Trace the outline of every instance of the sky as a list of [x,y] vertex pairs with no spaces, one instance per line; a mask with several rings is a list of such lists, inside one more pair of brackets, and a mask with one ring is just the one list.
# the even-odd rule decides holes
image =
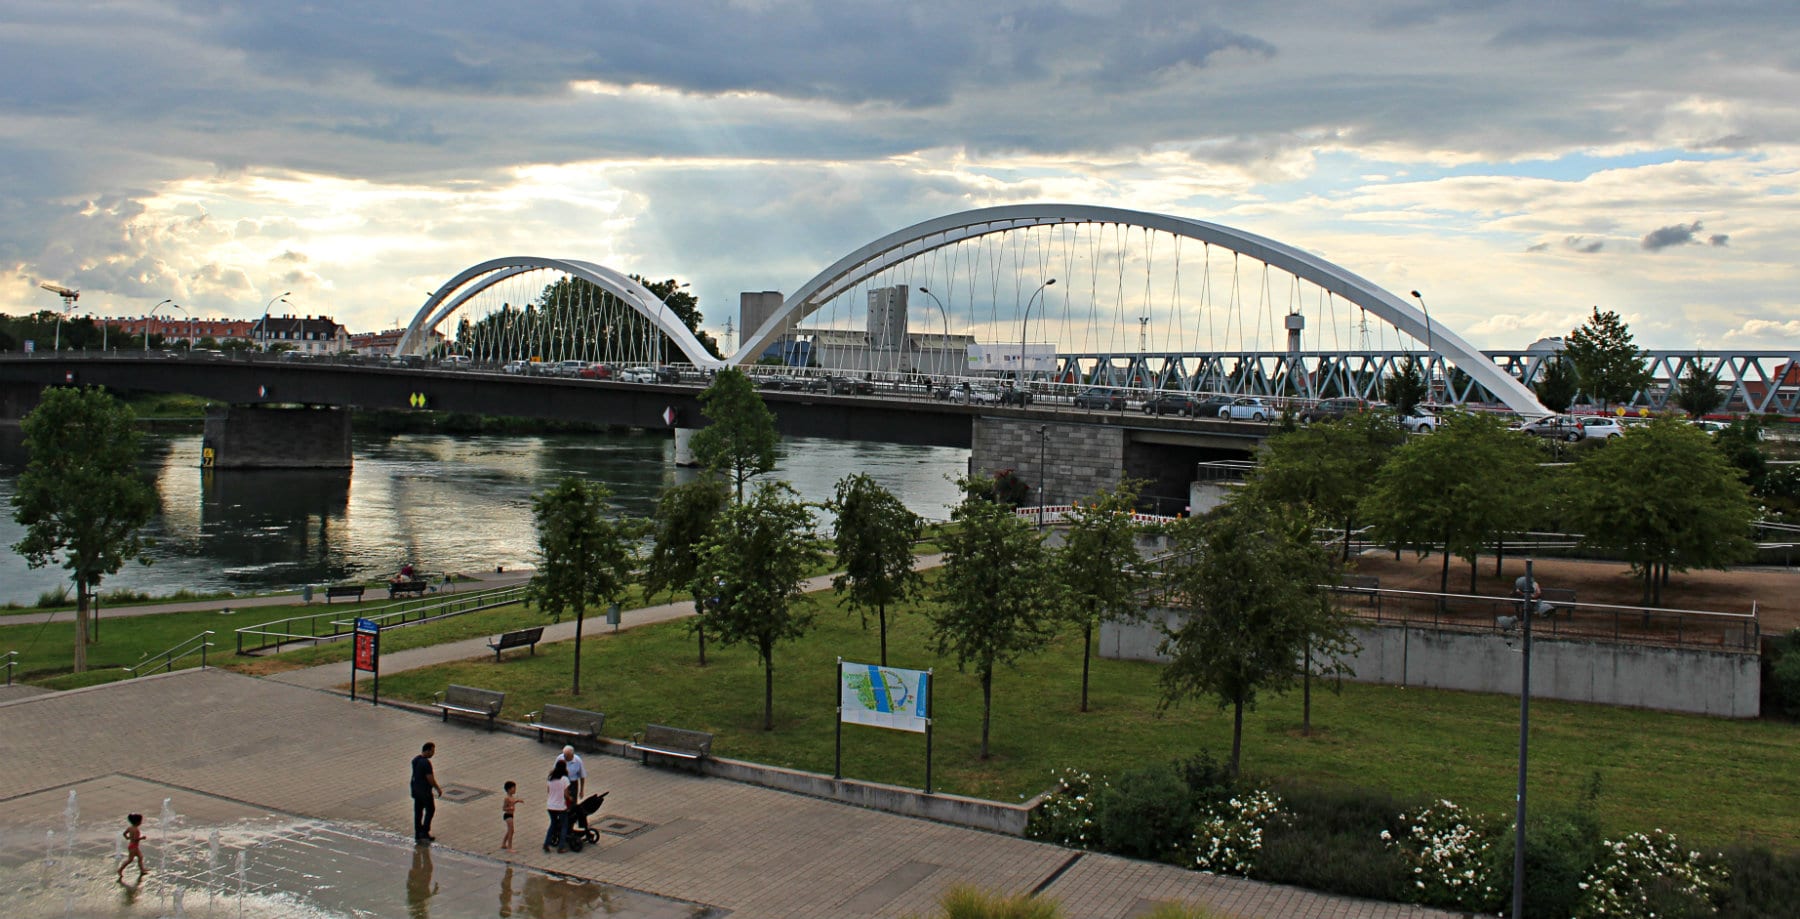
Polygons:
[[590,260],[632,274],[689,281],[712,330],[736,313],[739,291],[794,290],[848,251],[911,223],[976,207],[1047,202],[1112,206],[1212,221],[1309,250],[1395,292],[1426,291],[1434,319],[1483,349],[1514,349],[1578,326],[1595,307],[1621,313],[1645,348],[1800,350],[1800,5],[1790,0],[1368,0],[1352,2],[738,0],[635,2],[291,2],[9,0],[0,10],[0,313],[20,314],[61,305],[41,281],[80,289],[82,313],[135,317],[167,297],[199,316],[254,317],[283,292],[294,314],[329,314],[357,333],[402,324],[445,279],[490,257],[532,255]]

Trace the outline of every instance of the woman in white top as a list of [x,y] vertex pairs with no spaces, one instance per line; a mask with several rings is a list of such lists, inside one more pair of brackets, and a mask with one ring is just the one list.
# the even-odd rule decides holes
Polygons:
[[546,792],[546,806],[549,818],[549,826],[544,842],[544,851],[549,852],[553,844],[558,852],[566,852],[566,819],[569,807],[568,796],[570,784],[565,763],[559,759],[555,763],[547,781]]

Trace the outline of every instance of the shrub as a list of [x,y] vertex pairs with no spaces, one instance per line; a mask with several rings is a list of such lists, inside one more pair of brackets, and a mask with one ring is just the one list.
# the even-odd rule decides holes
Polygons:
[[1781,714],[1790,717],[1800,717],[1800,629],[1772,643],[1773,660],[1768,669],[1769,685],[1765,687],[1765,694]]
[[990,893],[968,885],[957,885],[946,890],[939,899],[939,911],[933,914],[933,919],[1061,919],[1063,913],[1057,901],[1033,898],[1029,894],[1003,895]]
[[1583,895],[1572,915],[1576,919],[1621,916],[1649,916],[1679,919],[1717,915],[1713,900],[1722,894],[1727,880],[1724,869],[1695,851],[1682,849],[1675,837],[1658,829],[1649,834],[1635,833],[1620,841],[1605,843],[1606,855],[1581,885]]
[[1279,820],[1281,812],[1280,798],[1267,790],[1258,789],[1209,805],[1194,828],[1192,866],[1203,872],[1249,877],[1256,866],[1267,826]]
[[1142,859],[1171,860],[1191,841],[1197,811],[1186,784],[1173,764],[1160,764],[1121,775],[1110,787],[1099,790],[1096,819],[1099,843],[1106,851]]
[[70,587],[66,584],[60,584],[54,589],[40,593],[35,606],[40,609],[61,607],[69,605]]
[[1374,834],[1377,829],[1400,831],[1399,813],[1413,809],[1390,795],[1357,788],[1284,788],[1283,819],[1266,830],[1256,869],[1261,879],[1341,894],[1390,901],[1407,900],[1411,867],[1397,848],[1386,845]]
[[1784,919],[1793,915],[1796,903],[1800,903],[1800,854],[1776,854],[1763,847],[1740,847],[1728,848],[1721,856],[1728,877],[1720,899],[1720,916],[1726,919]]
[[1230,796],[1234,786],[1234,777],[1226,764],[1223,764],[1208,751],[1203,751],[1177,763],[1176,767],[1189,791],[1190,797],[1197,802],[1218,801]]
[[1411,815],[1400,814],[1403,829],[1398,833],[1382,830],[1379,837],[1402,853],[1411,866],[1411,898],[1420,903],[1489,912],[1502,900],[1492,858],[1497,829],[1491,821],[1467,813],[1448,800],[1441,800]]
[[[1533,812],[1528,815],[1523,914],[1530,916],[1566,917],[1572,915],[1582,895],[1581,884],[1603,853],[1603,842],[1598,823],[1590,806],[1585,806],[1573,813]],[[1509,905],[1513,874],[1515,841],[1510,821],[1492,850],[1493,877],[1504,892],[1503,899]]]
[[1057,789],[1046,796],[1029,816],[1026,837],[1072,848],[1088,849],[1098,845],[1098,834],[1095,829],[1096,799],[1098,792],[1109,787],[1103,779],[1097,782],[1088,773],[1066,768],[1056,774]]

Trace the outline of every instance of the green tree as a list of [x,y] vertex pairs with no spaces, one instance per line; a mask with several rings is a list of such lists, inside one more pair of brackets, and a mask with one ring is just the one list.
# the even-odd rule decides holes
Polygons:
[[[673,592],[692,583],[698,566],[700,549],[716,520],[730,502],[730,490],[718,478],[704,477],[692,482],[667,488],[660,497],[652,519],[652,547],[644,568],[643,585],[647,597],[666,590],[673,598]],[[698,637],[700,666],[706,665],[704,622],[696,618],[689,620],[691,629]]]
[[1312,516],[1302,508],[1259,502],[1252,493],[1240,493],[1209,515],[1180,522],[1173,529],[1177,548],[1166,574],[1169,603],[1185,614],[1179,625],[1167,629],[1160,650],[1171,658],[1160,676],[1161,710],[1188,699],[1210,698],[1233,711],[1233,735],[1229,769],[1234,776],[1240,769],[1244,709],[1253,707],[1260,693],[1286,691],[1302,676],[1296,662],[1311,649],[1321,653],[1329,671],[1343,668],[1338,662],[1353,647],[1342,613],[1331,604],[1326,586],[1337,578],[1333,558],[1312,538]]
[[760,484],[751,500],[723,511],[703,548],[692,586],[698,615],[725,646],[743,643],[754,645],[765,669],[765,730],[772,730],[773,652],[777,643],[802,637],[814,619],[801,588],[807,571],[818,564],[824,555],[810,537],[812,521],[808,508],[785,483],[771,482]]
[[1322,520],[1341,524],[1344,532],[1343,558],[1348,559],[1350,540],[1362,499],[1372,487],[1376,474],[1391,454],[1407,439],[1394,414],[1364,411],[1268,437],[1259,453],[1247,486],[1265,501],[1302,505],[1313,509]]
[[1556,413],[1566,412],[1573,403],[1580,389],[1580,382],[1571,363],[1562,356],[1558,355],[1544,359],[1532,389],[1546,409]]
[[1414,437],[1397,449],[1376,475],[1374,485],[1361,504],[1361,511],[1379,542],[1394,549],[1411,548],[1422,555],[1440,546],[1444,553],[1440,592],[1448,593],[1449,558],[1452,554],[1468,560],[1471,567],[1471,592],[1475,587],[1475,559],[1483,547],[1523,528],[1533,515],[1538,484],[1538,455],[1529,439],[1507,429],[1497,416],[1460,413],[1446,416],[1437,432],[1428,437]]
[[1427,397],[1427,385],[1417,358],[1409,353],[1404,359],[1399,370],[1383,382],[1383,399],[1391,404],[1399,416],[1410,416],[1418,404]]
[[116,573],[126,561],[138,556],[145,543],[138,534],[157,508],[156,492],[137,475],[139,444],[131,409],[97,387],[46,389],[40,404],[25,417],[21,427],[29,458],[11,498],[15,520],[27,530],[23,539],[11,547],[34,569],[56,561],[69,572],[77,594],[76,634],[73,655],[73,672],[86,671],[91,599],[104,577]]
[[922,534],[923,520],[866,474],[854,474],[837,481],[835,498],[827,506],[835,517],[833,537],[837,563],[844,570],[833,579],[834,590],[846,595],[851,608],[860,612],[867,628],[866,612],[872,607],[878,612],[881,666],[888,665],[885,609],[891,604],[901,603],[921,589],[922,577],[914,568],[913,547]]
[[1146,579],[1142,558],[1135,545],[1140,526],[1131,519],[1139,492],[1139,484],[1127,481],[1071,508],[1062,546],[1052,556],[1064,593],[1065,615],[1082,630],[1083,658],[1080,711],[1089,710],[1089,678],[1093,630],[1103,621],[1122,619],[1142,610]]
[[693,436],[691,446],[697,460],[709,470],[729,472],[735,484],[737,502],[743,502],[745,480],[774,469],[778,442],[773,416],[747,375],[733,368],[718,370],[710,385],[699,397],[708,425]]
[[1695,568],[1723,569],[1752,555],[1751,530],[1756,507],[1738,469],[1734,468],[1706,433],[1675,418],[1661,417],[1638,427],[1575,466],[1570,475],[1570,526],[1583,534],[1583,544],[1621,552],[1644,581],[1644,603],[1658,604],[1670,570],[1683,571]]
[[582,632],[586,609],[616,602],[629,584],[634,566],[632,547],[644,528],[638,523],[608,516],[610,492],[605,486],[570,476],[532,499],[539,546],[539,567],[530,584],[530,594],[557,622],[565,611],[572,611],[577,619],[571,693],[579,696]]
[[1719,389],[1721,378],[1717,363],[1710,370],[1705,366],[1702,354],[1696,354],[1678,384],[1673,395],[1673,401],[1694,418],[1699,418],[1717,409],[1725,400]]
[[1653,380],[1645,361],[1645,353],[1636,347],[1628,326],[1616,312],[1601,311],[1596,305],[1588,322],[1571,332],[1566,341],[1565,354],[1572,363],[1579,378],[1581,391],[1604,406],[1610,403],[1628,403],[1635,394],[1648,388]]
[[935,652],[954,656],[960,671],[973,666],[982,688],[983,706],[980,759],[989,756],[992,681],[996,664],[1012,666],[1020,656],[1043,649],[1051,635],[1059,601],[1049,556],[1040,537],[1005,505],[971,495],[961,502],[951,517],[956,526],[944,535],[944,563],[935,586],[936,606],[930,614]]

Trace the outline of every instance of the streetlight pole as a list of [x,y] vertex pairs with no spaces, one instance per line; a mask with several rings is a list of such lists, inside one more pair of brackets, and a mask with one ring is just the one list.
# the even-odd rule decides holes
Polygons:
[[1151,389],[1148,385],[1149,377],[1147,369],[1147,325],[1151,317],[1137,317],[1140,324],[1139,355],[1139,366],[1138,373],[1143,375],[1146,392]]
[[1524,880],[1526,847],[1527,773],[1531,660],[1531,624],[1537,605],[1532,559],[1528,558],[1525,564],[1525,581],[1521,602],[1521,625],[1523,632],[1523,651],[1520,718],[1519,751],[1515,825],[1515,851],[1511,917],[1523,916]]
[[667,294],[659,296],[657,333],[657,364],[659,368],[666,364],[666,356],[665,347],[668,337],[661,328],[663,313],[667,305],[667,299],[679,290],[690,286],[687,281],[673,286]]
[[927,288],[921,286],[918,291],[931,297],[939,310],[943,320],[943,347],[940,357],[939,368],[941,373],[946,373],[944,365],[949,349],[949,340],[947,311],[939,298]]
[[1046,288],[1055,284],[1056,278],[1050,278],[1040,285],[1028,301],[1022,318],[1021,331],[1020,364],[1017,371],[1018,375],[1017,383],[1020,390],[1023,391],[1024,383],[1025,358],[1028,322],[1031,309]]
[[172,298],[166,298],[151,308],[146,315],[143,330],[143,350],[147,355],[151,324],[154,317],[156,310],[167,304],[172,304]]
[[1425,316],[1427,337],[1426,339],[1427,349],[1426,381],[1428,390],[1428,398],[1435,400],[1433,380],[1434,375],[1431,364],[1434,348],[1431,319],[1428,308],[1421,293],[1417,290],[1412,290],[1411,294],[1418,302]]
[[1040,486],[1038,520],[1038,531],[1043,532],[1045,516],[1045,508],[1048,498],[1048,475],[1046,463],[1047,425],[1040,425],[1039,431],[1040,439],[1040,458],[1039,468]]
[[288,302],[284,299],[292,294],[291,290],[272,298],[266,305],[259,331],[261,350],[266,353],[268,346],[268,324],[270,311],[274,302]]

